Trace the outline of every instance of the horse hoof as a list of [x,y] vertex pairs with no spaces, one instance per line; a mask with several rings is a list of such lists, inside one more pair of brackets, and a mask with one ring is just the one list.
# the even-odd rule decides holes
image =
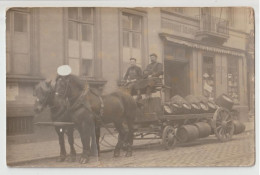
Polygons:
[[86,164],[89,160],[89,158],[81,158],[80,161],[81,164]]
[[64,162],[66,158],[66,156],[59,156],[56,160],[56,162]]
[[114,157],[119,157],[120,155],[120,151],[115,151],[114,153]]

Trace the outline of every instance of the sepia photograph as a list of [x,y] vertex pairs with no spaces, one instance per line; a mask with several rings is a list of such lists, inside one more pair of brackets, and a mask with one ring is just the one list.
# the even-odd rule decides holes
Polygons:
[[6,163],[9,168],[20,167],[35,167],[44,168],[59,167],[104,168],[147,167],[251,167],[255,165],[256,157],[255,128],[255,13],[253,7],[184,7],[11,7],[6,12]]

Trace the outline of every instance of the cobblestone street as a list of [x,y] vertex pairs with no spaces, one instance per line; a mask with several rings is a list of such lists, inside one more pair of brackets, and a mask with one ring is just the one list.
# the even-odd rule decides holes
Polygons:
[[72,163],[66,162],[61,163],[57,163],[54,158],[45,159],[36,161],[33,161],[21,164],[17,164],[16,166],[23,167],[190,167],[197,166],[195,167],[216,166],[253,166],[255,160],[254,135],[252,130],[238,135],[235,135],[231,141],[222,143],[217,140],[215,136],[211,136],[204,139],[200,139],[190,143],[180,144],[175,148],[171,150],[164,150],[159,144],[148,146],[144,146],[140,148],[135,149],[132,157],[124,157],[124,153],[122,152],[120,158],[113,158],[113,153],[111,152],[101,153],[101,157],[98,160],[92,156],[89,163],[82,165],[77,162]]

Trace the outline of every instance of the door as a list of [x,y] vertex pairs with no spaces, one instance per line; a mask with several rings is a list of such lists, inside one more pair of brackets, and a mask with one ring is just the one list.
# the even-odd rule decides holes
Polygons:
[[189,75],[188,62],[173,61],[169,61],[165,60],[165,85],[169,87],[171,87],[170,88],[167,93],[165,98],[167,102],[172,96],[179,95],[183,97],[189,95]]

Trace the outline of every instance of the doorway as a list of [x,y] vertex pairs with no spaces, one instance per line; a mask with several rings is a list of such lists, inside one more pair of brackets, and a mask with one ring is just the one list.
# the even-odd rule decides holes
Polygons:
[[165,100],[169,102],[170,98],[176,95],[180,95],[181,97],[185,97],[190,94],[189,73],[189,66],[188,61],[181,61],[165,60],[164,65],[164,71],[165,85],[171,88],[167,90],[165,96]]

